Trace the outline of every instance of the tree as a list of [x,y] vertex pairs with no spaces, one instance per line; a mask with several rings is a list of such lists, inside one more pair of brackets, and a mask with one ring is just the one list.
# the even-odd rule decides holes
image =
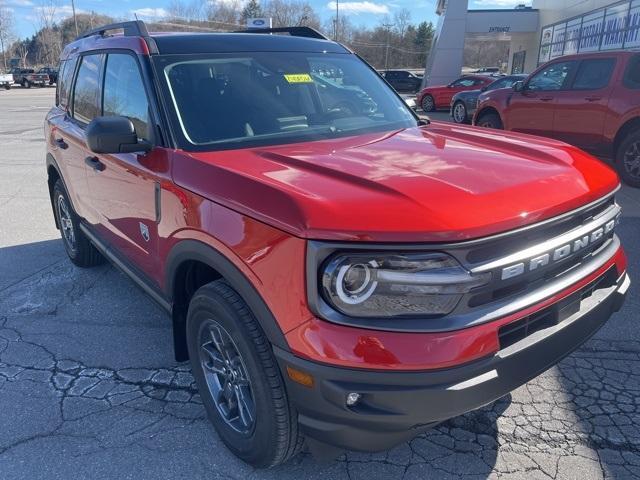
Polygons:
[[308,26],[316,29],[320,29],[320,20],[318,15],[311,5],[307,1],[287,0],[270,0],[264,7],[265,16],[272,18],[274,28],[275,27],[300,26]]
[[14,35],[13,31],[14,23],[13,11],[6,6],[4,2],[0,0],[0,50],[2,53],[3,66],[6,71],[7,67],[7,50]]
[[423,67],[426,63],[426,58],[429,53],[433,39],[434,33],[434,25],[430,22],[421,22],[418,26],[416,30],[414,42],[414,47],[417,51],[421,52],[417,63]]
[[257,0],[249,0],[249,1],[244,8],[242,12],[242,20],[246,22],[247,19],[254,18],[259,18],[263,16],[262,10]]

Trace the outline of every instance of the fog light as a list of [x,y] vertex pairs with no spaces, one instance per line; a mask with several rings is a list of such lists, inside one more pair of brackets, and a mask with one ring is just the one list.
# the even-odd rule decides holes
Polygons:
[[352,392],[348,394],[346,398],[346,402],[347,406],[353,406],[357,404],[361,398],[361,394],[354,392]]

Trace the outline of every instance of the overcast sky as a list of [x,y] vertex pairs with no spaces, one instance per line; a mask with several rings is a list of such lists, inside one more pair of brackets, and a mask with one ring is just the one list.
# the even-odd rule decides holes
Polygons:
[[[435,8],[436,0],[378,0],[344,1],[339,0],[340,12],[348,13],[350,18],[355,25],[373,26],[379,23],[382,17],[386,14],[393,16],[394,12],[407,7],[411,12],[413,22],[428,21],[436,21]],[[77,11],[94,11],[117,17],[133,18],[136,13],[140,19],[156,20],[162,18],[166,13],[166,7],[172,0],[75,0]],[[0,0],[0,4],[4,4],[13,10],[16,23],[16,32],[19,36],[24,37],[32,35],[37,28],[37,9],[44,4],[49,4],[49,0]],[[469,8],[511,8],[524,2],[529,3],[525,0],[469,0]],[[308,0],[324,20],[335,14],[335,5],[334,0]],[[71,0],[58,0],[57,14],[62,18],[71,14]]]

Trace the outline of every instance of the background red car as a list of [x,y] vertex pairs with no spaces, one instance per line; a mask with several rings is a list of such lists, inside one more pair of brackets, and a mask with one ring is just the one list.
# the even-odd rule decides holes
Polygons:
[[523,82],[517,82],[512,90],[495,90],[481,95],[473,124],[487,127],[503,129],[555,138],[577,146],[601,157],[612,158],[621,177],[630,185],[640,188],[640,53],[631,51],[611,51],[567,56],[552,60],[535,71]]
[[437,86],[430,86],[423,89],[417,94],[417,104],[420,105],[425,112],[429,112],[439,109],[449,109],[451,100],[454,95],[459,92],[469,90],[477,90],[493,82],[497,78],[484,75],[465,75],[447,85]]

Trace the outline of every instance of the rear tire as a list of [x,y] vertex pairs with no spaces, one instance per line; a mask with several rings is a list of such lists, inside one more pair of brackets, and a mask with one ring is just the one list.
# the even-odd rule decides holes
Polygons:
[[260,468],[275,466],[285,462],[301,450],[303,439],[298,430],[297,413],[289,402],[284,382],[270,344],[254,316],[240,296],[223,280],[217,280],[197,289],[189,305],[186,330],[188,347],[192,371],[208,416],[219,436],[232,453],[252,466]]
[[25,80],[23,83],[23,87],[29,89],[31,88],[31,83],[29,81]]
[[501,120],[498,114],[492,112],[488,112],[480,115],[476,124],[481,127],[496,129],[501,130],[503,129],[503,125]]
[[426,112],[430,112],[435,111],[436,107],[434,99],[431,95],[428,94],[423,97],[421,104],[422,109]]
[[54,185],[52,202],[54,206],[54,211],[61,234],[64,247],[71,261],[77,266],[83,268],[89,268],[100,264],[104,262],[104,258],[84,234],[80,229],[80,220],[72,207],[62,181],[59,178]]
[[468,122],[467,114],[467,110],[465,104],[461,101],[457,101],[452,108],[452,117],[455,123],[464,124]]
[[616,153],[615,162],[616,170],[625,183],[636,188],[640,188],[640,132],[632,132],[625,137],[620,144]]

